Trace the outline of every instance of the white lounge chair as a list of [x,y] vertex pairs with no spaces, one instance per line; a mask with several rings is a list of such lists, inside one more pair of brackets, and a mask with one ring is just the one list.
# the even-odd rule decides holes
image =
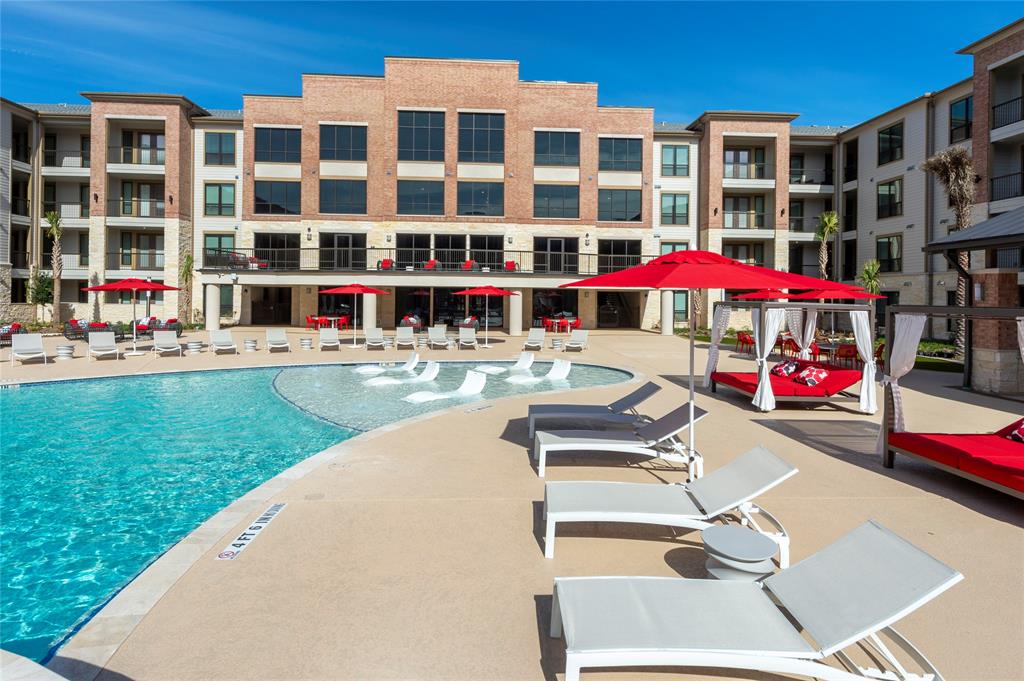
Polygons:
[[382,350],[386,349],[387,345],[381,328],[370,328],[365,330],[365,341],[366,349],[374,348],[378,348]]
[[[757,583],[665,577],[579,577],[555,579],[550,636],[566,637],[566,681],[578,681],[581,668],[662,667],[738,669],[835,681],[893,680],[910,681],[940,681],[943,677],[922,652],[890,626],[964,579],[961,574],[875,522],[870,520],[812,556]],[[864,649],[877,669],[859,667],[846,651],[854,645]],[[825,661],[835,655],[837,667]],[[902,662],[895,654],[905,653]]]
[[486,383],[486,375],[469,369],[466,374],[465,378],[461,386],[456,391],[442,392],[421,391],[411,394],[402,399],[409,402],[418,403],[445,399],[460,398],[469,397],[481,393]]
[[177,352],[179,357],[183,356],[181,344],[177,341],[179,340],[175,331],[161,331],[157,330],[153,332],[153,353],[161,355],[167,352]]
[[480,365],[474,368],[477,371],[491,375],[495,375],[502,374],[506,372],[519,372],[528,371],[534,362],[535,354],[528,352],[522,352],[514,365],[510,367],[506,367],[491,365]]
[[281,328],[272,328],[266,330],[266,341],[268,353],[275,349],[285,348],[290,353],[291,349],[290,343],[287,338],[285,330]]
[[653,382],[647,382],[636,390],[607,405],[553,404],[530,405],[528,409],[528,437],[533,440],[538,423],[548,421],[576,424],[614,425],[618,426],[627,425],[638,426],[650,420],[640,415],[636,408],[641,403],[660,391],[661,387]]
[[437,325],[428,328],[428,347],[432,349],[438,348],[449,349],[451,345],[446,335],[446,327]]
[[406,384],[417,384],[430,382],[435,380],[439,374],[440,364],[434,360],[426,364],[422,372],[418,375],[402,379],[389,376],[379,376],[371,378],[364,382],[364,385],[371,386],[380,386]]
[[396,332],[394,342],[396,349],[404,346],[406,347],[415,348],[416,344],[416,340],[414,334],[414,328],[410,326],[401,327],[396,328]]
[[524,350],[534,350],[539,351],[543,349],[545,339],[546,331],[544,328],[533,328],[529,329],[527,338],[523,345]]
[[555,359],[546,375],[541,376],[537,376],[530,374],[518,374],[505,378],[506,382],[517,384],[534,384],[545,380],[552,381],[562,381],[567,378],[571,370],[571,362],[567,360]]
[[114,332],[106,331],[101,332],[95,331],[88,334],[88,350],[90,358],[114,355],[115,359],[119,359],[120,352],[117,348]]
[[209,344],[211,351],[215,354],[222,351],[233,351],[235,355],[239,353],[237,346],[233,339],[231,330],[214,330],[209,332]]
[[13,366],[16,359],[24,363],[25,360],[42,357],[44,365],[47,363],[47,355],[43,345],[42,334],[36,333],[18,333],[11,335],[11,365]]
[[[538,477],[544,477],[548,453],[575,452],[610,452],[654,457],[687,465],[692,478],[700,478],[703,473],[703,462],[700,453],[687,451],[686,444],[677,436],[691,425],[689,417],[689,404],[685,404],[658,419],[631,430],[611,431],[573,430],[537,431],[534,440],[533,455],[538,464]],[[694,405],[694,422],[707,415],[707,411]]]
[[339,350],[341,349],[341,342],[339,334],[339,330],[335,327],[324,327],[319,329],[319,342],[318,347],[321,351],[326,347],[333,347]]
[[[779,567],[789,567],[789,538],[780,522],[750,502],[795,474],[799,471],[762,446],[758,446],[711,473],[690,483],[665,485],[659,484],[591,481],[549,482],[545,483],[545,558],[553,558],[556,527],[559,522],[637,523],[696,529],[704,529],[727,513],[740,516],[752,528],[776,542],[780,550]],[[761,528],[753,516],[760,512],[773,527],[771,531]]]
[[458,346],[460,349],[465,348],[471,348],[476,349],[478,346],[476,338],[476,332],[474,328],[470,327],[459,327],[459,333]]
[[563,345],[562,350],[565,351],[573,350],[580,351],[586,349],[588,342],[588,330],[575,329],[571,331],[570,337]]
[[414,352],[409,355],[405,363],[397,367],[387,367],[380,365],[363,364],[354,368],[354,372],[363,375],[376,375],[388,372],[413,372],[420,362],[420,357],[418,353]]

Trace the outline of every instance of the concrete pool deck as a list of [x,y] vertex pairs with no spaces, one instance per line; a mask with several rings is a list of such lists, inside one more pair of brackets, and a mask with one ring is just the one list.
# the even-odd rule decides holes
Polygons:
[[[564,643],[546,636],[552,581],[555,576],[613,574],[705,577],[698,533],[685,532],[676,537],[658,527],[568,525],[560,530],[556,559],[542,557],[540,512],[543,484],[530,464],[524,416],[530,401],[607,402],[629,389],[613,386],[567,394],[501,399],[482,411],[457,408],[345,442],[304,467],[303,475],[271,480],[267,493],[220,530],[201,529],[210,550],[197,551],[194,535],[182,543],[173,584],[131,619],[86,624],[49,666],[68,677],[108,679],[557,679],[564,668]],[[799,468],[799,474],[763,497],[764,506],[783,521],[793,538],[793,561],[810,554],[872,517],[965,574],[965,581],[896,625],[951,679],[998,681],[1024,678],[1024,511],[1019,500],[900,457],[894,470],[883,469],[872,448],[879,418],[834,408],[784,408],[762,415],[735,393],[700,391],[697,403],[711,412],[698,426],[697,439],[709,472],[756,444],[764,444]],[[83,360],[0,369],[1,379],[15,381],[187,369],[402,358],[408,351],[299,352],[297,339],[313,333],[292,331],[296,352],[153,358],[90,362]],[[914,429],[981,431],[1002,427],[1024,409],[1020,403],[958,391],[958,375],[914,371],[904,381],[908,423]],[[657,416],[684,400],[685,340],[632,331],[591,333],[591,347],[579,360],[634,370],[666,386],[644,409]],[[655,482],[684,480],[684,472],[660,463],[599,455],[551,459],[548,480],[606,479]],[[235,561],[216,561],[215,555],[273,501],[288,505]],[[626,671],[583,674],[586,679],[778,679],[784,677],[718,671],[679,673]],[[498,335],[493,350],[423,353],[441,359],[514,359],[522,341]],[[754,362],[725,350],[720,363],[723,369],[751,370]],[[261,338],[263,330],[239,329],[235,336]],[[152,579],[146,571],[122,595]],[[101,651],[113,633],[124,642]],[[702,370],[705,351],[699,346],[696,366]]]

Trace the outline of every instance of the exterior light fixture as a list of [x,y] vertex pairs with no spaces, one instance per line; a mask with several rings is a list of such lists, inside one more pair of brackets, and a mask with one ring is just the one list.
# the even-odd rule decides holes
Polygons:
[[307,241],[311,241],[312,239],[311,227],[307,227]]
[[392,241],[392,236],[391,234],[387,234],[386,237],[386,242],[389,243]]
[[507,242],[510,246],[513,242],[513,239],[511,235],[508,235],[507,238]]

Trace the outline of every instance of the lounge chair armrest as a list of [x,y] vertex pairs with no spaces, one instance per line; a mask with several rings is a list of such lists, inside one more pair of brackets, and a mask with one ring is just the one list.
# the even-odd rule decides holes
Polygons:
[[[779,546],[780,551],[779,566],[784,569],[789,567],[789,551],[790,537],[781,522],[774,516],[764,509],[750,502],[746,502],[738,507],[738,511],[742,518],[742,524],[748,525],[759,533],[775,541]],[[759,515],[771,525],[774,531],[766,530],[759,525],[753,514]]]

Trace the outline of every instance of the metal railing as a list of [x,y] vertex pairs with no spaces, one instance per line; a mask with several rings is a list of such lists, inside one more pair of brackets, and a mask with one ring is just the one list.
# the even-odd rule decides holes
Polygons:
[[1018,172],[992,178],[990,182],[990,200],[995,201],[1010,198],[1018,197],[1024,195],[1024,185],[1022,185],[1022,173]]
[[25,251],[11,251],[10,254],[11,263],[13,268],[24,269],[28,268],[29,264],[29,253]]
[[70,202],[43,202],[43,217],[52,212],[57,212],[62,219],[78,219],[89,218],[90,210],[88,203]]
[[995,267],[999,268],[1018,269],[1024,270],[1024,249],[1018,248],[1001,248],[995,250]]
[[165,165],[165,149],[161,148],[147,147],[112,146],[108,148],[108,163],[146,165]]
[[90,167],[90,153],[79,149],[73,150],[51,150],[43,150],[43,167],[49,167],[72,168],[86,168]]
[[1021,121],[1024,116],[1024,112],[1022,112],[1022,98],[1018,97],[992,106],[992,130]]
[[11,197],[10,202],[12,214],[27,217],[30,215],[28,198],[23,197]]
[[[86,269],[89,265],[89,258],[88,253],[66,253],[62,252],[62,265],[65,270],[70,269]],[[49,254],[43,259],[46,261],[43,265],[49,265]]]
[[647,261],[656,256],[588,254],[562,252],[461,249],[456,250],[407,248],[236,248],[232,249],[204,249],[201,269],[239,271],[365,271],[437,274],[478,274],[483,273],[587,276],[624,269]]
[[833,173],[831,169],[804,169],[790,168],[789,184],[806,185],[833,185]]
[[728,229],[763,229],[767,228],[766,217],[766,213],[740,212],[724,212],[723,228]]
[[129,250],[125,249],[107,254],[106,270],[163,271],[164,267],[164,250],[145,250],[135,249]]
[[723,176],[726,179],[773,179],[773,174],[766,163],[727,163],[724,165]]
[[816,232],[818,227],[818,217],[789,217],[789,230],[793,232],[798,232],[802,233],[807,232]]
[[139,199],[110,199],[107,204],[107,217],[115,217],[156,218],[165,218],[165,201],[161,199]]

